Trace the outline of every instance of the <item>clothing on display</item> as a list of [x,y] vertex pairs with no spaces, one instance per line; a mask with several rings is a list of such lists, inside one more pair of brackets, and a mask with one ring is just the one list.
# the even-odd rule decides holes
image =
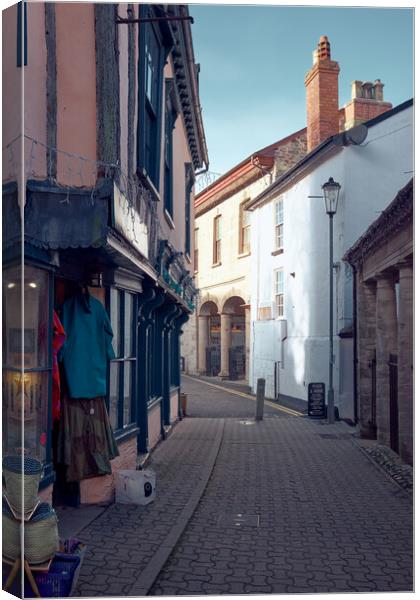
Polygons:
[[108,315],[102,303],[88,294],[80,292],[65,302],[62,309],[62,323],[67,336],[64,344],[59,353],[59,359],[63,362],[70,398],[96,398],[107,395],[107,364],[109,359],[116,358],[112,346],[113,331]]
[[111,474],[111,460],[120,454],[110,425],[104,397],[90,398],[69,398],[65,396],[62,401],[60,428],[58,443],[58,461],[67,466],[66,475],[67,482],[72,482],[99,475]]
[[52,343],[53,351],[52,388],[52,412],[53,420],[60,418],[60,377],[57,356],[60,349],[64,343],[66,336],[64,329],[55,311],[53,312],[53,339]]

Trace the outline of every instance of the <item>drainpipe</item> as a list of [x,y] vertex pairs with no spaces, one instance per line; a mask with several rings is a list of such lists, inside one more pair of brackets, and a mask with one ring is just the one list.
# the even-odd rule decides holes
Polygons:
[[353,376],[354,398],[354,421],[357,426],[358,420],[358,360],[357,337],[357,277],[356,279],[357,272],[356,267],[352,264],[353,282]]

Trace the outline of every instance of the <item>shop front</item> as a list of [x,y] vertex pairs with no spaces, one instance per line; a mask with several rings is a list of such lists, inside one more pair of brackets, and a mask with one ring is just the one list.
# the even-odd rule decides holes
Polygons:
[[[39,459],[45,467],[40,487],[42,497],[56,505],[112,502],[114,495],[114,472],[121,469],[134,469],[181,415],[180,404],[179,346],[182,327],[191,312],[195,292],[179,255],[175,260],[178,270],[168,264],[175,253],[167,242],[155,261],[148,259],[112,225],[114,195],[109,185],[93,193],[43,186],[32,181],[28,186],[25,214],[25,245],[23,261],[18,236],[3,236],[3,455],[24,453]],[[16,211],[17,196],[13,196],[4,205],[4,212]],[[25,308],[21,312],[22,295]]]

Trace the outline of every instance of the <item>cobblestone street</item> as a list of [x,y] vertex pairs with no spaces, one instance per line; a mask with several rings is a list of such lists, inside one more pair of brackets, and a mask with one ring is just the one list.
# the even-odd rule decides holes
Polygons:
[[270,404],[266,407],[264,422],[254,423],[255,400],[188,378],[183,379],[183,389],[188,395],[188,417],[179,423],[166,441],[153,453],[149,465],[157,474],[157,496],[155,502],[145,507],[112,505],[78,535],[89,547],[79,580],[78,594],[85,596],[108,595],[170,595],[263,593],[407,591],[412,589],[412,503],[410,495],[368,459],[353,437],[351,428],[342,422],[331,425],[291,415]]

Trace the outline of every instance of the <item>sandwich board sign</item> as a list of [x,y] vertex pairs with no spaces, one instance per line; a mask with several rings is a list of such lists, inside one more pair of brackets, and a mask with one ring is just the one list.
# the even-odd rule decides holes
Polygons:
[[308,383],[308,416],[312,418],[325,418],[326,414],[325,397],[325,383]]

